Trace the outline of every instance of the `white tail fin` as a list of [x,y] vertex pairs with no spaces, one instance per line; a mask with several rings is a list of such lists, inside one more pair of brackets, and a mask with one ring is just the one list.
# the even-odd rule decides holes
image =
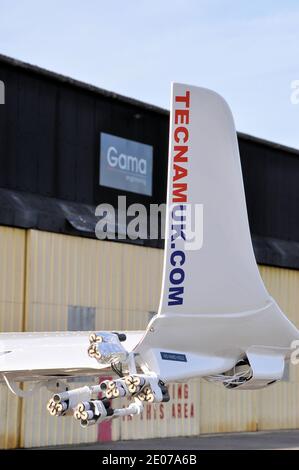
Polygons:
[[[167,234],[164,263],[163,288],[159,313],[215,314],[240,312],[264,307],[269,298],[260,277],[255,260],[250,237],[236,132],[232,115],[226,102],[217,94],[209,90],[180,84],[173,84],[172,91],[168,185],[168,206],[174,209],[168,211]],[[196,234],[193,242],[186,243],[182,237],[186,237],[186,226],[196,224]],[[180,214],[184,220],[178,221]],[[196,205],[200,205],[196,213]],[[179,233],[180,237],[174,240]]]
[[[159,313],[150,324],[147,332],[137,350],[146,356],[148,364],[167,378],[184,377],[195,375],[205,375],[229,369],[254,346],[289,349],[291,340],[298,337],[298,331],[284,316],[266,290],[258,270],[253,251],[248,222],[237,138],[232,114],[226,102],[217,94],[209,90],[181,84],[172,84],[170,135],[166,233],[163,281]],[[197,229],[192,242],[187,232],[191,223]],[[172,369],[171,360],[176,365]],[[187,352],[191,354],[188,361]]]

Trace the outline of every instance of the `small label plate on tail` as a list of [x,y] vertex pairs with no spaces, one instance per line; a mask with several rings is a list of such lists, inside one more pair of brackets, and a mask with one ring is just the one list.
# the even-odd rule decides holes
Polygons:
[[161,356],[162,359],[165,360],[175,361],[182,362],[187,362],[187,359],[185,354],[176,353],[166,352],[160,352]]

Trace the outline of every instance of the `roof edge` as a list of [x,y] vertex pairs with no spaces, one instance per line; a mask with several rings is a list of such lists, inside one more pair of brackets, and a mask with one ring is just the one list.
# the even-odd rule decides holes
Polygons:
[[[101,88],[72,78],[40,67],[2,54],[0,54],[0,61],[10,65],[24,69],[34,73],[42,75],[48,78],[72,85],[72,86],[86,90],[90,92],[98,94],[105,97],[121,101],[125,103],[165,115],[169,115],[169,111],[170,110],[132,98],[110,91]],[[242,139],[253,142],[273,148],[277,150],[281,150],[299,156],[299,149],[298,149],[274,142],[258,137],[241,132],[237,132],[238,136]]]
[[0,54],[0,62],[8,64],[12,66],[21,68],[24,70],[38,74],[53,80],[59,81],[73,86],[79,88],[98,94],[105,97],[114,99],[136,106],[141,107],[145,109],[167,115],[169,114],[169,111],[165,109],[158,106],[154,105],[132,98],[119,94],[115,92],[103,89],[94,85],[89,84],[73,78],[40,67],[2,54]]
[[277,150],[281,150],[286,152],[295,154],[295,155],[299,156],[299,149],[298,149],[291,147],[262,138],[254,136],[241,132],[237,132],[238,136],[239,137],[244,140],[250,141],[273,148]]

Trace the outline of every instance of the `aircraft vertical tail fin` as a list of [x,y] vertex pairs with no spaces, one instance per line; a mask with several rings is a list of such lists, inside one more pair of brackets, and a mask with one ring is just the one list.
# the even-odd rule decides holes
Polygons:
[[232,115],[228,105],[222,97],[210,90],[182,84],[174,83],[172,87],[170,125],[166,231],[162,290],[158,314],[151,322],[143,339],[136,349],[154,369],[159,371],[169,378],[211,374],[230,369],[253,346],[283,349],[282,356],[286,354],[292,340],[298,337],[298,331],[287,319],[266,290],[258,269],[253,251],[248,221],[236,131]]

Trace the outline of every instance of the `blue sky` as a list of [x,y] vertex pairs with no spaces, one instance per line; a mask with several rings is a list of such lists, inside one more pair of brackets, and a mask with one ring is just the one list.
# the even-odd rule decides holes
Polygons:
[[170,81],[178,81],[208,87],[222,94],[231,106],[238,130],[243,132],[299,148],[299,106],[291,103],[291,82],[299,79],[299,0],[184,0],[105,0],[25,0],[0,0],[0,53],[5,54],[113,91],[164,107],[169,108]]

